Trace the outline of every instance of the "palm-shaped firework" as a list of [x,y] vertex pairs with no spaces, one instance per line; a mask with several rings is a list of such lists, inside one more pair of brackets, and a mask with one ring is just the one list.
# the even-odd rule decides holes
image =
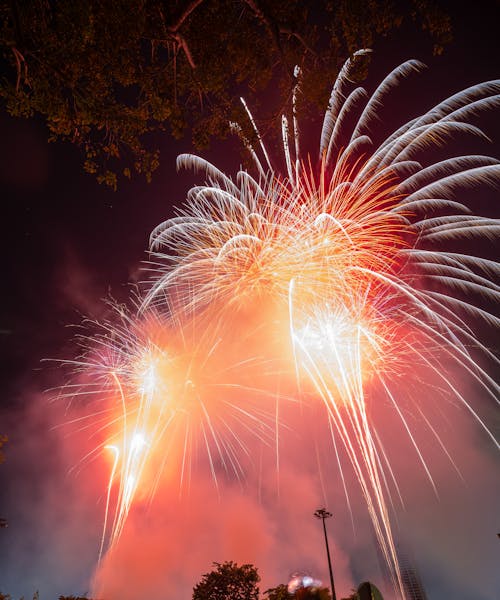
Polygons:
[[[390,566],[396,588],[404,595],[388,512],[388,482],[394,475],[369,409],[369,391],[375,386],[397,413],[433,485],[430,471],[401,409],[394,380],[410,365],[420,364],[471,413],[498,447],[490,431],[437,360],[451,359],[495,397],[498,387],[472,354],[478,350],[492,358],[491,352],[477,339],[466,320],[468,314],[497,326],[498,318],[469,299],[480,292],[490,305],[498,300],[500,287],[492,281],[497,265],[485,259],[443,249],[449,239],[458,240],[472,235],[495,236],[499,227],[497,220],[476,216],[458,199],[479,183],[497,186],[500,179],[500,161],[481,155],[454,156],[429,164],[427,157],[457,135],[485,136],[470,120],[479,113],[500,104],[500,81],[485,82],[458,93],[400,127],[375,148],[369,137],[381,103],[400,80],[423,66],[411,60],[392,70],[370,97],[361,86],[351,91],[350,68],[362,50],[346,63],[334,85],[323,125],[317,164],[300,155],[294,92],[292,149],[286,117],[282,125],[287,174],[276,173],[254,124],[259,151],[244,140],[256,163],[256,176],[241,170],[234,181],[205,160],[191,155],[180,155],[177,164],[205,171],[206,183],[192,189],[177,216],[160,224],[151,234],[151,279],[138,311],[113,337],[122,368],[116,369],[102,352],[97,366],[101,373],[111,373],[121,412],[113,426],[120,425],[123,432],[113,444],[117,459],[109,487],[119,478],[121,485],[111,541],[116,542],[139,483],[154,491],[158,474],[151,475],[149,461],[160,466],[173,430],[188,415],[181,443],[183,465],[194,438],[199,437],[207,451],[214,477],[218,460],[240,475],[239,455],[249,449],[237,432],[240,427],[266,442],[273,424],[271,377],[279,372],[299,382],[294,397],[315,396],[322,399],[335,441],[340,441],[361,487],[382,552]],[[253,378],[252,368],[266,372],[265,379]],[[213,387],[225,390],[214,402]],[[438,435],[424,413],[420,412],[434,435]],[[271,349],[258,346],[272,339]]]

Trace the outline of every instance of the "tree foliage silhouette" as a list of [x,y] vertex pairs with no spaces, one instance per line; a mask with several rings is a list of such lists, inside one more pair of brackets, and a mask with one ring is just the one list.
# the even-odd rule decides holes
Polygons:
[[269,589],[264,592],[264,600],[331,600],[331,595],[328,588],[304,587],[299,588],[295,593],[289,593],[286,585],[282,584],[274,588]]
[[276,587],[268,589],[264,592],[264,596],[265,600],[291,600],[292,596],[289,593],[286,585],[281,584]]
[[257,570],[252,564],[246,564],[239,566],[231,560],[223,563],[213,563],[215,569],[208,573],[204,574],[200,582],[194,587],[193,592],[192,600],[258,600],[259,596],[259,591],[258,584],[260,580]]
[[329,589],[323,587],[321,588],[301,588],[295,592],[296,593],[292,596],[293,600],[331,600],[331,595]]
[[113,2],[61,0],[52,3],[45,0],[0,0],[0,44],[7,76],[0,81],[0,93],[9,114],[24,117],[42,115],[49,129],[49,140],[67,140],[82,149],[85,170],[96,175],[99,181],[116,188],[118,176],[129,178],[136,172],[149,179],[159,164],[159,133],[167,131],[177,138],[190,130],[196,147],[206,146],[211,138],[227,135],[230,120],[245,124],[243,108],[233,99],[243,93],[254,108],[265,97],[265,107],[258,109],[271,126],[292,92],[294,65],[302,66],[304,103],[325,107],[330,83],[349,54],[361,47],[372,46],[378,37],[385,36],[407,20],[412,20],[427,33],[438,53],[450,37],[449,19],[435,6],[439,0],[413,0],[407,3],[390,0],[265,0],[117,0]]

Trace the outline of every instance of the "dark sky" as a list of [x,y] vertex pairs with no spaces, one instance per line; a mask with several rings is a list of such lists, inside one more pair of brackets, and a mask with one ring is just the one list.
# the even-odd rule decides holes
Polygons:
[[[103,298],[110,294],[121,301],[128,297],[128,285],[140,279],[139,264],[145,258],[148,236],[154,226],[172,214],[172,206],[181,204],[188,188],[201,180],[191,173],[176,174],[175,158],[180,152],[192,151],[188,140],[178,143],[166,137],[162,144],[161,166],[150,185],[137,181],[123,185],[115,194],[82,172],[79,151],[69,145],[47,143],[45,126],[38,120],[16,120],[0,114],[0,188],[2,192],[2,233],[0,237],[2,264],[0,308],[0,433],[8,433],[7,464],[0,466],[0,516],[9,518],[9,529],[0,529],[0,592],[29,596],[39,588],[42,600],[48,600],[60,594],[84,593],[98,546],[99,525],[91,522],[97,500],[92,497],[92,489],[75,491],[75,477],[66,475],[69,457],[61,449],[51,420],[52,408],[45,390],[59,383],[60,371],[40,362],[47,358],[69,358],[73,352],[71,324],[80,322],[80,315],[103,316]],[[454,41],[441,57],[432,57],[427,40],[409,29],[377,44],[368,86],[406,58],[418,58],[427,64],[430,71],[409,87],[395,111],[404,121],[461,88],[499,76],[500,66],[498,40],[499,2],[478,0],[461,9],[450,1],[454,24]],[[489,580],[484,594],[478,581],[477,595],[457,593],[455,585],[429,570],[427,581],[430,600],[439,600],[451,591],[461,600],[493,600],[494,573],[482,571]],[[236,141],[216,142],[206,156],[225,170],[237,168]],[[55,523],[64,523],[64,532],[72,531],[72,507],[76,507],[79,518],[89,517],[89,528],[69,550]],[[500,157],[500,132],[498,114],[487,121],[489,135],[496,138],[489,154]],[[500,214],[498,199],[489,194],[473,209],[493,216]],[[488,477],[484,488],[472,491],[462,503],[469,508],[477,498],[490,494]],[[493,527],[484,543],[485,552],[500,552]],[[43,509],[54,495],[57,514],[47,514]]]

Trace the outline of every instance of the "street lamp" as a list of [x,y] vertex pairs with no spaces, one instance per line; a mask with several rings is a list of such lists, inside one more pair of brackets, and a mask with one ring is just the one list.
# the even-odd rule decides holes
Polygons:
[[325,519],[332,517],[332,513],[329,512],[324,508],[315,511],[314,516],[322,520],[323,527],[326,547],[329,570],[331,587],[332,593],[332,600],[336,600],[336,595],[334,585],[334,581],[329,548],[327,533],[326,528]]

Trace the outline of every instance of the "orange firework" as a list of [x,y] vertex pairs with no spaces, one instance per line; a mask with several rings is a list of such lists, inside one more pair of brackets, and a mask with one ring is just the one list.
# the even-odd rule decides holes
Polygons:
[[[95,347],[81,362],[95,370],[121,409],[111,426],[121,432],[106,442],[116,456],[108,490],[108,506],[115,493],[116,510],[110,536],[111,545],[118,540],[131,505],[142,487],[153,494],[164,465],[180,462],[183,480],[192,446],[202,440],[215,482],[218,462],[238,476],[244,475],[238,456],[248,450],[236,431],[247,430],[260,441],[276,440],[278,415],[268,408],[275,374],[294,373],[301,384],[308,382],[325,407],[335,447],[340,440],[364,495],[378,541],[392,573],[395,588],[404,597],[388,506],[390,478],[399,492],[395,477],[369,410],[368,393],[375,382],[395,411],[435,491],[431,471],[400,406],[390,380],[411,362],[425,366],[470,412],[498,447],[494,436],[437,362],[437,349],[469,373],[494,397],[499,387],[471,356],[470,345],[492,358],[491,352],[476,339],[464,319],[468,313],[498,326],[498,319],[455,291],[478,293],[498,302],[500,291],[489,276],[496,267],[491,261],[441,249],[441,243],[471,234],[497,234],[497,221],[475,216],[456,199],[460,190],[469,189],[478,181],[498,185],[500,162],[484,155],[454,156],[433,164],[423,162],[428,148],[443,145],[450,135],[483,134],[467,120],[479,111],[499,104],[500,82],[487,82],[451,96],[423,115],[403,125],[375,147],[369,135],[382,99],[401,79],[422,67],[417,61],[408,61],[389,74],[370,97],[361,87],[349,92],[351,62],[367,51],[360,51],[343,67],[334,86],[322,130],[318,167],[300,159],[295,103],[293,107],[294,149],[290,149],[287,119],[282,119],[287,176],[276,175],[249,111],[268,170],[260,162],[257,151],[245,141],[256,163],[258,178],[240,170],[235,181],[199,157],[181,154],[177,164],[205,171],[206,183],[189,191],[185,206],[151,233],[151,279],[138,312],[97,340],[99,360],[94,359]],[[361,117],[353,124],[349,113],[356,106]],[[284,352],[272,346],[279,338]],[[423,415],[441,446],[438,434]],[[179,427],[182,437],[170,435]]]
[[[294,278],[309,295],[337,296],[345,289],[349,290],[364,278],[349,268],[357,265],[376,272],[389,272],[400,259],[400,250],[408,245],[408,240],[414,233],[408,225],[404,213],[394,211],[400,199],[396,193],[396,175],[388,168],[377,174],[369,171],[360,175],[365,165],[359,160],[349,165],[349,155],[341,155],[332,174],[328,175],[323,163],[318,182],[311,169],[303,166],[297,183],[271,175],[263,184],[255,181],[245,172],[239,174],[239,189],[227,179],[190,191],[188,205],[179,211],[181,216],[169,220],[157,227],[151,236],[152,255],[163,263],[165,255],[169,257],[168,268],[154,268],[154,281],[143,304],[175,303],[176,315],[188,309],[198,311],[217,302],[226,306],[242,305],[264,294],[288,298],[290,281]],[[198,158],[181,156],[178,164],[202,162]],[[185,291],[179,299],[179,289]]]
[[[453,157],[425,167],[422,158],[428,148],[443,145],[450,135],[483,134],[466,120],[479,111],[498,104],[500,82],[489,82],[453,95],[423,115],[400,127],[374,150],[369,131],[385,94],[405,76],[422,68],[418,61],[408,61],[388,75],[369,99],[362,87],[346,93],[352,62],[348,60],[334,85],[321,136],[318,176],[300,160],[295,105],[293,109],[295,157],[289,146],[288,120],[283,117],[283,138],[288,178],[276,175],[254,122],[247,110],[269,169],[267,175],[255,149],[244,139],[257,165],[258,181],[242,170],[234,181],[203,160],[190,154],[179,157],[178,164],[206,171],[207,184],[192,189],[178,216],[159,225],[151,235],[152,281],[142,307],[165,306],[179,319],[185,311],[200,314],[208,307],[218,306],[219,326],[235,308],[265,297],[281,305],[288,315],[290,337],[297,375],[305,374],[326,406],[334,436],[341,440],[363,491],[379,543],[392,572],[395,586],[404,597],[386,501],[386,469],[393,475],[377,433],[369,419],[366,401],[367,383],[376,378],[399,417],[435,490],[431,473],[391,389],[390,378],[407,356],[433,370],[467,407],[497,445],[486,426],[444,373],[436,368],[432,349],[439,345],[494,396],[499,388],[474,360],[467,347],[470,343],[488,353],[467,327],[459,310],[498,323],[494,316],[455,296],[454,289],[482,293],[497,301],[499,291],[483,273],[491,271],[489,261],[439,250],[438,243],[470,233],[492,234],[499,229],[495,220],[471,216],[468,209],[456,200],[457,191],[481,181],[497,185],[500,169],[497,160],[478,155]],[[352,124],[349,111],[360,106],[358,122]],[[445,292],[421,285],[438,280]],[[382,468],[381,452],[387,466]]]
[[261,373],[268,368],[259,358],[250,357],[240,361],[231,341],[226,340],[223,346],[217,332],[205,327],[200,329],[196,321],[185,323],[182,329],[174,329],[171,323],[151,309],[138,314],[126,311],[120,306],[112,305],[116,317],[113,321],[85,323],[86,329],[95,329],[94,335],[85,334],[79,338],[83,351],[80,358],[69,363],[79,375],[78,392],[70,387],[70,395],[77,393],[90,399],[95,410],[77,421],[82,429],[89,428],[103,440],[91,454],[103,449],[110,455],[112,462],[106,498],[106,507],[100,556],[105,546],[110,548],[119,540],[133,502],[152,500],[162,477],[178,478],[181,491],[189,488],[194,462],[204,455],[217,487],[219,467],[237,479],[244,477],[242,458],[250,455],[249,439],[256,439],[266,444],[274,444],[274,414],[268,405],[269,392],[256,385],[266,377]]

